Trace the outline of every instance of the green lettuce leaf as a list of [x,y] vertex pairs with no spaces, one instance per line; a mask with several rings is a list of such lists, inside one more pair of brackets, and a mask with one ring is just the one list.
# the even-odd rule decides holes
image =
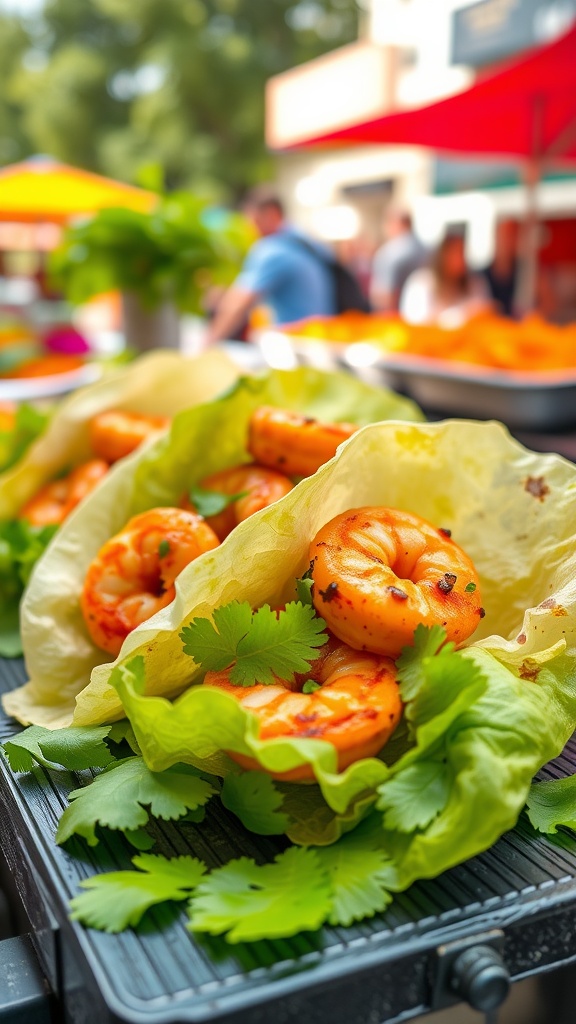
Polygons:
[[57,528],[53,526],[37,527],[20,520],[0,522],[0,657],[15,657],[22,654],[19,625],[19,603],[34,566],[47,547]]
[[22,457],[31,444],[45,429],[50,417],[51,413],[26,403],[22,403],[17,407],[13,428],[5,430],[0,430],[0,472],[5,472],[17,463]]

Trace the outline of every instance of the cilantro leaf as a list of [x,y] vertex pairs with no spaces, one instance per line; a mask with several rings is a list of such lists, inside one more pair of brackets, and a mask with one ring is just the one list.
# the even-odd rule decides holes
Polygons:
[[11,770],[17,772],[30,772],[37,762],[46,767],[51,767],[43,755],[39,745],[39,738],[47,735],[48,730],[39,726],[31,726],[3,743],[3,749],[8,760]]
[[139,871],[120,871],[97,875],[79,883],[87,891],[71,900],[71,918],[91,927],[111,933],[117,933],[129,926],[136,926],[147,909],[165,901],[187,899],[206,871],[205,865],[194,857],[182,856],[170,859],[160,856],[145,854],[133,858],[132,862]]
[[371,916],[385,909],[393,897],[384,888],[383,872],[388,862],[388,857],[384,850],[378,847],[377,832],[381,833],[381,823],[376,821],[377,829],[370,831],[370,824],[366,827],[362,825],[332,845],[315,849],[316,853],[328,874],[332,888],[333,905],[328,918],[330,924],[347,926],[356,921]]
[[169,554],[171,549],[169,541],[164,537],[160,542],[158,548],[158,554],[160,558],[164,558]]
[[[402,652],[396,663],[399,673],[402,697],[405,702],[410,701],[420,688],[422,679],[422,666],[427,659],[436,655],[446,639],[446,631],[440,626],[436,625],[430,628],[419,624],[415,629],[413,646],[403,648]],[[454,650],[454,644],[449,644],[450,649]]]
[[200,883],[190,903],[191,930],[216,935],[227,931],[226,939],[231,943],[292,936],[303,930],[316,930],[330,914],[332,902],[329,878],[315,850],[298,847],[290,847],[278,856],[273,863],[260,866],[248,858],[241,858],[213,871]]
[[229,505],[246,496],[249,492],[245,491],[230,495],[213,490],[206,490],[194,485],[189,492],[189,497],[198,514],[205,518],[216,515],[225,510]]
[[576,775],[572,775],[565,778],[532,784],[527,800],[528,816],[533,827],[539,831],[549,834],[556,833],[559,825],[576,831]]
[[91,784],[69,793],[70,805],[61,816],[56,835],[57,844],[65,842],[74,834],[82,835],[91,846],[99,843],[95,830],[97,824],[113,829],[134,831],[146,825],[150,816],[168,820],[176,819],[205,804],[215,792],[215,788],[188,765],[178,764],[160,773],[150,771],[141,757],[134,757],[120,761],[97,776]]
[[282,611],[276,613],[266,604],[253,613],[248,602],[233,602],[214,610],[212,623],[209,619],[196,618],[179,633],[186,652],[205,670],[219,671],[231,665],[230,682],[235,685],[250,686],[256,683],[271,684],[278,678],[288,680],[297,672],[306,672],[317,655],[316,649],[326,643],[325,622],[315,614],[313,607],[290,601]]
[[47,730],[48,736],[39,739],[39,745],[45,757],[71,771],[79,771],[87,768],[104,767],[116,761],[104,741],[110,730],[111,726],[98,727],[70,727],[59,730]]
[[443,629],[436,626],[429,628],[419,625],[415,632],[415,644],[413,648],[405,648],[397,662],[401,696],[406,703],[406,718],[413,728],[418,729],[451,709],[454,714],[464,710],[486,689],[487,681],[479,666],[454,649],[454,643],[442,644],[446,635]]
[[428,759],[408,766],[380,786],[377,808],[384,811],[384,828],[408,833],[418,829],[423,829],[444,809],[448,801],[453,776],[450,766],[443,760]]
[[48,768],[63,768],[67,770],[76,771],[94,767],[105,767],[115,760],[104,742],[112,726],[96,727],[73,727],[57,730],[51,730],[38,726],[31,726],[4,743],[4,749],[12,770],[22,772],[31,770],[36,762]]
[[283,795],[276,789],[273,779],[263,772],[248,771],[238,775],[228,775],[224,780],[221,795],[222,802],[226,808],[236,814],[246,828],[260,835],[272,835],[285,833],[291,819],[286,815],[279,812],[283,802]]
[[301,692],[305,694],[310,694],[321,688],[321,684],[309,678],[304,684]]

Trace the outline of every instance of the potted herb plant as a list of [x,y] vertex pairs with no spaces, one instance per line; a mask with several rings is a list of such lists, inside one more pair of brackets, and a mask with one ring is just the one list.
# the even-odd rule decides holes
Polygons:
[[87,222],[67,229],[60,247],[51,254],[50,269],[52,279],[72,303],[79,304],[98,294],[116,289],[122,292],[124,327],[127,343],[138,350],[160,347],[177,347],[179,340],[179,313],[202,313],[202,296],[208,287],[225,286],[234,278],[251,241],[249,227],[239,214],[214,215],[203,201],[187,193],[176,193],[160,197],[153,211],[145,213],[119,208],[102,210]]

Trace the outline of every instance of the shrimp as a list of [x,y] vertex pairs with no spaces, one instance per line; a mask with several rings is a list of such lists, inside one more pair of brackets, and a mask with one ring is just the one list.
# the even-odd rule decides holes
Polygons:
[[24,519],[34,526],[43,526],[62,523],[81,500],[93,490],[110,468],[102,459],[94,459],[80,465],[66,476],[47,484],[20,509],[19,518]]
[[[199,486],[204,490],[217,492],[228,496],[241,495],[221,512],[211,516],[206,516],[206,520],[222,541],[239,522],[243,521],[259,510],[268,506],[289,492],[293,487],[292,483],[285,475],[255,464],[249,464],[218,472],[202,480]],[[186,498],[182,503],[182,507],[194,509],[193,504]]]
[[250,419],[248,439],[248,450],[258,463],[280,470],[290,476],[310,476],[334,455],[338,446],[360,428],[352,423],[323,423],[313,418],[274,407],[264,406],[255,410]]
[[362,507],[342,513],[323,526],[312,541],[309,551],[314,605],[333,633],[345,642],[358,648],[396,659],[404,646],[412,644],[414,631],[418,624],[444,626],[449,641],[462,642],[473,633],[484,613],[481,604],[478,575],[471,560],[451,538],[450,531],[436,528],[420,517],[408,512],[379,507]]
[[202,518],[195,513],[176,508],[162,507],[153,509],[132,518],[120,532],[105,544],[88,568],[80,601],[81,609],[89,634],[96,645],[114,656],[118,654],[125,638],[134,628],[173,600],[175,593],[174,582],[181,571],[199,555],[218,546],[218,537]]
[[170,422],[169,417],[159,416],[152,416],[119,410],[107,410],[93,417],[89,425],[89,438],[93,453],[111,464],[129,454],[153,433],[167,428]]
[[[279,681],[273,685],[235,686],[229,682],[229,670],[206,673],[204,684],[224,691],[236,698],[242,707],[256,715],[259,721],[259,739],[269,739],[285,737],[322,739],[332,744],[337,751],[339,772],[358,759],[376,755],[391,736],[401,718],[403,709],[393,661],[389,658],[355,650],[346,644],[331,638],[318,658],[312,664],[309,672],[296,678],[296,685],[302,686],[308,678],[320,684],[320,688],[311,693],[293,692],[292,684]],[[283,773],[271,774],[285,781],[315,781],[311,765],[304,765]],[[230,751],[230,756],[246,769],[261,768],[250,758]]]

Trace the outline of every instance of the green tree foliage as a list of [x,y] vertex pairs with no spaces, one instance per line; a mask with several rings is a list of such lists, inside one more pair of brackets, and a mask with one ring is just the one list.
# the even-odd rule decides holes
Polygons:
[[23,20],[5,17],[0,24],[0,163],[38,151],[126,180],[139,181],[143,167],[160,164],[169,187],[188,187],[212,197],[231,196],[271,173],[270,159],[264,147],[264,84],[272,75],[357,38],[357,0],[81,0],[47,0],[40,14]]

